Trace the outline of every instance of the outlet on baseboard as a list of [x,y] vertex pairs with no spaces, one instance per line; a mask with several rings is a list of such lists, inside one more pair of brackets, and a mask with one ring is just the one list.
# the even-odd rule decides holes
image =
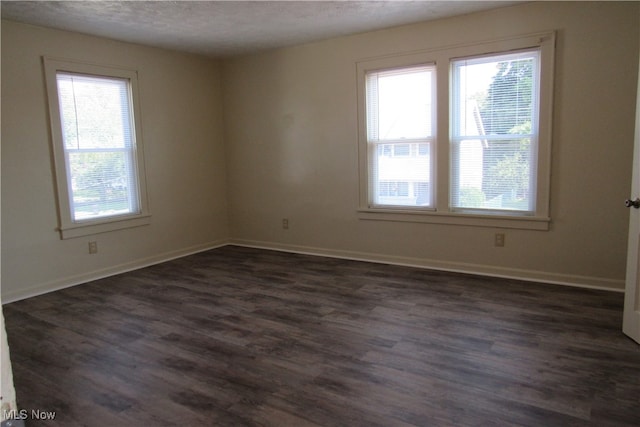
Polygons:
[[505,234],[503,233],[496,233],[495,235],[494,246],[499,247],[504,247],[505,245]]
[[89,254],[96,254],[98,251],[97,241],[90,241],[88,244],[88,248]]

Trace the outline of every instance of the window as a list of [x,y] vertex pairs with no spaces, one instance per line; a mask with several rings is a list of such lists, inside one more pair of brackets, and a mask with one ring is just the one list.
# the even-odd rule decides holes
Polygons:
[[429,184],[433,179],[431,163],[428,153],[434,139],[434,123],[435,69],[432,64],[399,69],[370,71],[366,75],[367,97],[367,139],[371,170],[371,206],[431,206],[432,198],[428,190]]
[[148,223],[140,132],[140,128],[136,121],[137,105],[135,101],[136,73],[132,71],[60,61],[45,58],[45,71],[48,92],[58,196],[61,237],[67,238],[141,225]]
[[411,221],[537,229],[548,229],[553,62],[555,38],[553,32],[513,38],[362,61],[357,64],[359,88],[360,217],[364,219]]
[[535,213],[535,186],[537,145],[539,77],[539,49],[522,52],[474,58],[456,59],[452,63],[451,121],[451,168],[450,205],[455,210],[473,209],[495,211],[515,211],[526,213]]

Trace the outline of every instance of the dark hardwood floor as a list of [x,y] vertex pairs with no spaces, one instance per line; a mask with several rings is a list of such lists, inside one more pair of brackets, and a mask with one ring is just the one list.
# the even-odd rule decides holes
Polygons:
[[20,409],[57,412],[54,421],[27,421],[27,425],[100,426],[477,426],[640,426],[640,347],[621,333],[623,294],[540,284],[228,246],[147,268],[3,306]]

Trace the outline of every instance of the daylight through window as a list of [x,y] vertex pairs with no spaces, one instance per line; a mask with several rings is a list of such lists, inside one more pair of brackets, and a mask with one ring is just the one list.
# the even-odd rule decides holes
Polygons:
[[73,221],[135,213],[139,212],[139,206],[135,162],[135,135],[132,131],[132,118],[130,105],[129,85],[127,80],[58,73],[57,79],[65,157],[67,165],[67,181],[69,189],[69,200]]
[[451,189],[450,204],[455,209],[507,210],[529,212],[535,211],[535,190],[537,139],[537,118],[539,70],[539,51],[533,51],[452,61],[452,104],[451,158]]
[[45,57],[43,61],[47,88],[59,215],[59,230],[62,239],[71,238],[149,224],[150,216],[147,203],[141,131],[139,124],[139,105],[137,101],[137,71],[62,60]]
[[386,71],[379,71],[368,73],[366,78],[367,90],[367,129],[372,177],[370,184],[371,188],[372,204],[376,206],[432,206],[431,183],[433,179],[430,154],[434,138],[434,78],[435,68],[429,65]]
[[547,32],[503,39],[366,59],[356,64],[358,73],[359,173],[359,215],[360,219],[420,222],[545,230],[549,224],[549,206],[555,33]]

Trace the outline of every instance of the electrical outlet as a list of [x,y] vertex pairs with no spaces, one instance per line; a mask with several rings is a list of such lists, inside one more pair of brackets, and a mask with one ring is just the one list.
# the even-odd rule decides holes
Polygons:
[[496,233],[495,236],[494,246],[499,247],[504,247],[505,245],[505,234],[503,233]]
[[285,218],[286,219],[282,219],[282,228],[286,230],[289,229],[289,220]]
[[98,252],[97,241],[90,241],[88,244],[89,255],[90,254],[95,254]]

